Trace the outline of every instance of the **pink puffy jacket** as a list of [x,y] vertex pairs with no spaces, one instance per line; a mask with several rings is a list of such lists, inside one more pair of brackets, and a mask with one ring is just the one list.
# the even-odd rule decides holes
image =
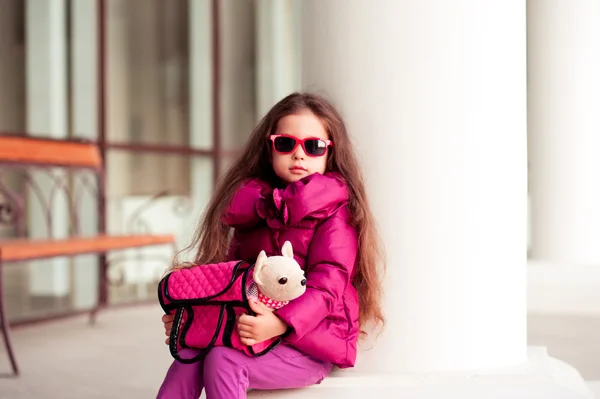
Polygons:
[[264,181],[257,179],[247,181],[234,196],[222,221],[235,229],[229,251],[229,260],[241,259],[253,263],[262,249],[270,256],[279,254],[284,241],[291,241],[296,259],[306,272],[307,280],[307,290],[304,295],[275,312],[290,328],[283,341],[311,356],[343,368],[355,365],[359,332],[359,313],[357,292],[353,285],[358,247],[358,233],[352,225],[348,204],[349,194],[346,185],[338,174],[330,173],[323,175],[317,173],[282,188],[274,188]]

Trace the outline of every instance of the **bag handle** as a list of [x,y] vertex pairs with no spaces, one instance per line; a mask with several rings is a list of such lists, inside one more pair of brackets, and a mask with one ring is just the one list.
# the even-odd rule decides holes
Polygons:
[[186,359],[181,357],[178,352],[177,347],[177,343],[179,339],[182,329],[181,323],[184,309],[184,306],[178,308],[174,319],[173,324],[169,338],[169,349],[171,354],[174,359],[181,363],[185,364],[189,364],[197,362],[201,360],[205,356],[205,352],[201,351],[198,355],[191,358]]

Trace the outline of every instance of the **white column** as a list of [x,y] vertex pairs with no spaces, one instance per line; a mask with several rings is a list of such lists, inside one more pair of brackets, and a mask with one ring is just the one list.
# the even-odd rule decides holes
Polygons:
[[530,181],[530,192],[532,203],[532,240],[531,255],[532,259],[575,266],[600,265],[600,74],[600,2],[592,0],[580,0],[572,2],[557,0],[529,0],[527,4],[528,26],[528,82]]
[[[31,135],[59,138],[67,138],[67,115],[66,34],[65,1],[30,0],[26,5],[26,46],[27,130]],[[61,258],[32,264],[30,270],[30,294],[37,296],[66,296],[69,291],[69,260]],[[31,194],[29,210],[28,208],[30,235],[34,238],[48,238],[45,222],[46,218],[38,201]],[[52,209],[53,225],[53,234],[56,239],[64,237],[68,234],[67,211],[67,202],[64,195],[57,195]],[[47,199],[53,183],[42,174],[36,176]]]
[[[189,43],[190,103],[189,109],[190,125],[190,146],[197,149],[209,150],[213,147],[212,126],[213,121],[212,108],[212,57],[207,55],[212,54],[211,2],[207,0],[191,0],[189,4],[189,28],[190,32]],[[212,193],[213,177],[213,163],[211,158],[193,157],[190,162],[190,189],[192,205],[192,210],[188,215],[200,215],[209,201]],[[197,225],[197,218],[185,218],[185,233],[179,244],[181,248],[185,248],[190,242]]]
[[[73,135],[78,138],[84,138],[94,141],[98,140],[97,122],[97,0],[79,0],[72,3],[72,17],[71,22],[72,42],[71,75],[72,83],[72,117]],[[74,263],[73,284],[73,307],[78,308],[88,308],[94,305],[97,299],[98,279],[98,255],[83,255],[76,258]],[[98,217],[97,198],[92,190],[80,186],[74,188],[86,193],[77,209],[82,235],[94,235],[98,233]]]
[[212,66],[212,57],[208,56],[212,51],[211,4],[210,0],[192,0],[189,4],[189,28],[190,32],[189,43],[190,53],[189,57],[190,85],[190,144],[193,148],[210,150],[213,144],[212,135],[212,96],[211,92]]
[[[128,10],[130,5],[127,0],[112,0],[107,2],[107,24],[106,28],[107,44],[106,109],[107,140],[114,142],[130,142],[131,119],[131,83],[129,77],[130,60],[131,56],[128,34],[128,27],[132,24],[128,19]],[[107,156],[105,174],[111,177],[107,179],[107,229],[110,234],[120,234],[124,233],[122,226],[126,216],[122,212],[120,199],[129,193],[135,168],[130,155],[119,151],[111,151]]]
[[299,16],[301,3],[297,0],[258,0],[255,9],[256,59],[256,97],[257,101],[256,114],[257,120],[263,117],[273,105],[291,92],[299,90],[301,83],[301,41]]
[[304,1],[303,60],[305,88],[329,96],[344,115],[360,156],[370,199],[387,249],[388,269],[385,281],[387,328],[371,350],[360,355],[358,368],[366,372],[422,372],[481,369],[514,365],[526,359],[526,310],[525,291],[527,174],[526,169],[526,54],[525,7],[523,2],[502,2],[487,0],[454,1],[440,0],[414,1],[380,0],[366,5],[362,0],[326,1]]

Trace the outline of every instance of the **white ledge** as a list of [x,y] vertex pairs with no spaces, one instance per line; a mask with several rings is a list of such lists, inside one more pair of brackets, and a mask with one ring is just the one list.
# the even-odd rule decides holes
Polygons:
[[513,367],[494,370],[486,370],[466,372],[438,373],[421,373],[413,374],[401,373],[371,374],[354,370],[337,370],[319,385],[299,390],[273,391],[254,391],[249,393],[248,398],[275,397],[284,399],[301,398],[309,398],[313,399],[328,398],[363,399],[369,397],[425,399],[447,398],[473,399],[477,398],[496,399],[593,399],[594,395],[576,370],[563,362],[548,356],[545,348],[529,347],[528,358],[526,362]]

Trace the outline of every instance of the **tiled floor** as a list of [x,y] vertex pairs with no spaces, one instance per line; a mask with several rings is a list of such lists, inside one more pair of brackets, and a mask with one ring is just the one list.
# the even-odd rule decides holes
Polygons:
[[[0,378],[0,399],[31,399],[35,398],[64,399],[126,398],[131,399],[155,397],[156,391],[171,360],[164,340],[164,334],[160,320],[161,310],[155,305],[104,312],[100,314],[97,325],[90,327],[85,317],[19,328],[14,331],[13,338],[22,374],[18,379]],[[10,370],[2,347],[0,353],[0,371]]]
[[[13,338],[22,371],[21,378],[0,378],[0,399],[72,399],[120,398],[137,399],[153,398],[171,359],[166,346],[160,343],[164,340],[160,319],[161,312],[157,305],[115,310],[101,314],[98,325],[91,328],[83,317],[21,328],[14,331]],[[551,355],[564,360],[577,368],[586,380],[600,380],[600,340],[597,335],[600,330],[600,318],[563,317],[535,316],[529,318],[529,344],[547,346]],[[3,348],[0,348],[0,372],[9,369]]]

